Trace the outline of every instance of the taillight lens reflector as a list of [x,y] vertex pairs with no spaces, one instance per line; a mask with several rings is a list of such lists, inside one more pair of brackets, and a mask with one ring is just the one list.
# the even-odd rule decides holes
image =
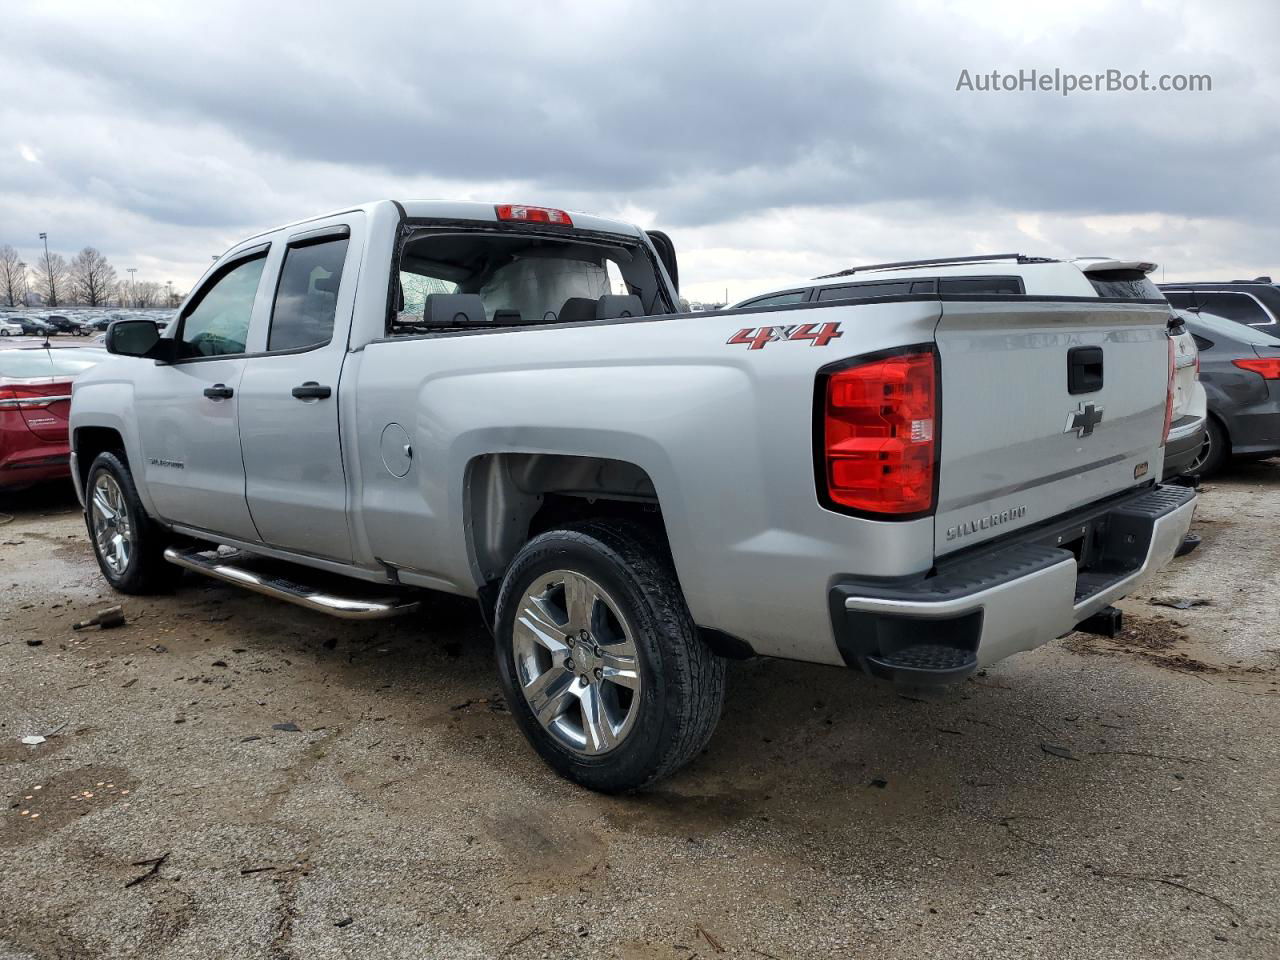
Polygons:
[[938,388],[934,353],[918,352],[873,359],[826,374],[822,411],[820,456],[826,495],[832,504],[864,512],[898,515],[928,512],[934,507],[938,430]]
[[1245,370],[1256,373],[1268,380],[1280,379],[1280,357],[1259,357],[1257,358],[1240,358],[1232,361],[1233,365]]
[[504,204],[495,207],[498,219],[502,221],[515,221],[559,225],[572,227],[573,223],[569,214],[562,210],[551,208],[524,205]]
[[1161,445],[1167,442],[1171,427],[1175,394],[1176,354],[1173,338],[1168,338],[1168,369],[1166,402],[1163,431]]

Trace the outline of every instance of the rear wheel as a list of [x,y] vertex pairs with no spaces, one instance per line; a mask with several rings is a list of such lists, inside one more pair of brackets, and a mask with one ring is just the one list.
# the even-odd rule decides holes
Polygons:
[[97,456],[90,467],[85,490],[85,518],[96,559],[104,576],[114,589],[131,595],[172,591],[181,577],[182,569],[164,560],[163,553],[168,541],[168,533],[147,515],[138,496],[130,471],[120,455],[114,452],[104,452]]
[[1204,441],[1195,459],[1185,472],[1189,474],[1207,477],[1219,471],[1224,465],[1230,454],[1230,445],[1225,431],[1213,416],[1207,417]]
[[687,609],[672,566],[661,545],[637,526],[594,521],[542,534],[526,545],[511,564],[498,597],[495,637],[500,678],[510,710],[537,752],[559,773],[591,789],[614,793],[643,787],[665,777],[690,760],[710,740],[724,698],[725,664],[704,645]]

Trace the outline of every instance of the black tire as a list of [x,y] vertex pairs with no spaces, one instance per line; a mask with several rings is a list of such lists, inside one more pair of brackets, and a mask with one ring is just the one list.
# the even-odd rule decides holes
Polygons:
[[[90,466],[85,487],[85,518],[91,544],[103,576],[115,590],[128,594],[141,595],[170,592],[176,587],[183,573],[181,568],[164,560],[163,553],[172,540],[171,535],[148,516],[140,500],[130,471],[120,452],[101,452]],[[98,477],[108,474],[118,487],[126,508],[132,545],[127,561],[122,570],[116,571],[105,556],[94,529],[93,499]]]
[[[638,790],[666,777],[691,760],[709,741],[720,715],[725,693],[725,662],[704,644],[687,608],[672,563],[664,545],[639,525],[622,522],[589,521],[540,534],[518,552],[503,580],[496,606],[495,649],[502,688],[511,713],[538,754],[558,773],[590,789],[610,793]],[[537,578],[557,570],[578,572],[604,588],[632,630],[641,680],[633,726],[616,748],[590,757],[565,747],[536,718],[521,688],[516,666],[514,628],[521,600]]]
[[1220,471],[1231,457],[1230,442],[1225,430],[1213,415],[1206,418],[1206,429],[1204,445],[1197,455],[1197,459],[1187,472],[1206,478]]

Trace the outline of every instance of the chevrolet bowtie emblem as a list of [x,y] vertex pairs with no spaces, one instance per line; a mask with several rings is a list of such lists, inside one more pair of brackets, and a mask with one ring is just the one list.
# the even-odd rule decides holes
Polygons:
[[1077,437],[1081,438],[1091,435],[1094,431],[1095,426],[1103,420],[1103,406],[1090,403],[1081,402],[1078,409],[1069,413],[1063,433],[1075,432]]

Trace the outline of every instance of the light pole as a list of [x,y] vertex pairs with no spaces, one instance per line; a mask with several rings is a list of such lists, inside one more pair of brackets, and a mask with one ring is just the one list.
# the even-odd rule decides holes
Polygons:
[[130,307],[137,307],[136,284],[136,280],[135,276],[136,272],[136,268],[127,268],[126,272],[130,273],[130,298],[131,300]]
[[171,280],[166,282],[168,293],[167,305],[170,309],[174,307],[173,282]]
[[45,256],[45,264],[47,276],[48,298],[48,305],[52,307],[58,307],[57,299],[51,262],[48,248],[46,232],[39,232],[39,238],[43,241]]
[[22,301],[21,306],[26,307],[27,281],[27,271],[28,265],[24,262],[18,262],[20,289],[20,296]]

